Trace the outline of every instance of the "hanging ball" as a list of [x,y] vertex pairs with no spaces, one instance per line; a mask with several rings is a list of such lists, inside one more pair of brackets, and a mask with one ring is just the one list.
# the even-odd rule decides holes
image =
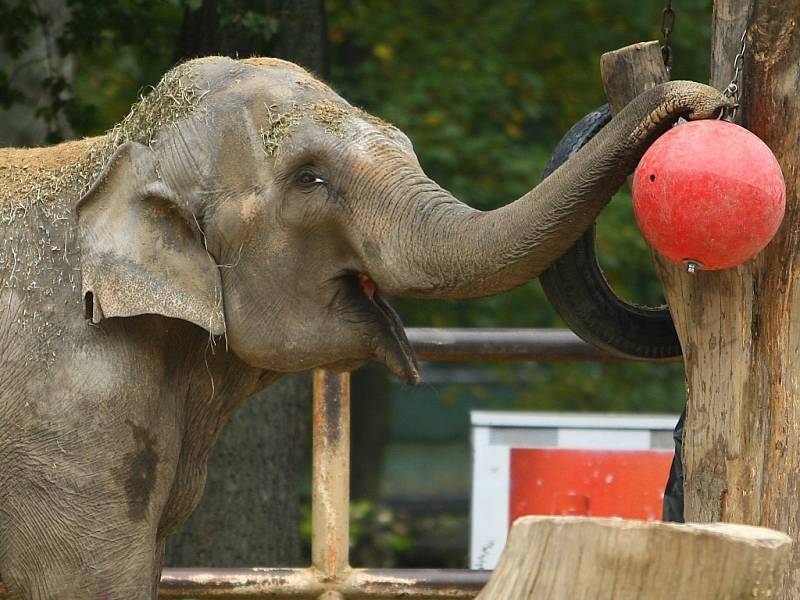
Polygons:
[[686,123],[673,128],[657,140],[645,153],[636,170],[633,180],[633,200],[636,217],[645,238],[660,253],[676,263],[685,265],[691,271],[730,268],[747,261],[763,249],[775,234],[782,220],[785,207],[785,183],[778,162],[767,146],[756,136],[740,126],[721,120],[701,120]]

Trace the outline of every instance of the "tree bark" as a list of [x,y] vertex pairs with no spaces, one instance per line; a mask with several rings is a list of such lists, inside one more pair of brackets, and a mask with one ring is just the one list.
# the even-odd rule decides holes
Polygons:
[[638,95],[668,80],[668,73],[663,62],[659,43],[654,41],[638,43],[618,50],[605,53],[601,56],[601,74],[605,92],[612,114],[616,114]]
[[[322,79],[328,76],[327,29],[324,0],[203,0],[197,7],[185,9],[176,45],[175,61],[209,55],[225,55],[234,58],[258,55],[278,57],[297,63]],[[261,19],[245,19],[249,15],[258,15]]]
[[175,535],[168,539],[166,564],[170,566],[302,566],[300,526],[302,516],[300,496],[306,464],[311,404],[309,375],[305,373],[283,379],[258,396],[251,399],[235,412],[213,448],[208,465],[208,473],[204,495],[198,507]]
[[275,51],[275,56],[285,58],[303,66],[319,78],[326,78],[329,72],[327,45],[327,29],[324,2],[320,0],[282,0],[280,10],[280,28]]
[[[711,74],[711,84],[722,90],[730,80],[742,30],[749,21],[739,112],[741,124],[763,139],[779,159],[787,184],[787,213],[778,235],[757,258],[735,269],[689,275],[683,268],[658,260],[658,268],[683,347],[688,389],[688,406],[684,444],[686,520],[703,522],[724,521],[765,526],[788,532],[796,541],[800,536],[800,354],[800,263],[800,196],[800,104],[796,98],[800,83],[800,0],[715,0]],[[781,598],[800,598],[800,544],[795,543]]]

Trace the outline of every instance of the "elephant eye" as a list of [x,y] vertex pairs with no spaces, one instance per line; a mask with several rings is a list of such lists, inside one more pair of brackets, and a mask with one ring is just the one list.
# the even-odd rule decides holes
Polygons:
[[325,183],[325,181],[312,172],[307,170],[303,170],[298,176],[296,180],[299,185],[303,187],[311,187],[316,185]]

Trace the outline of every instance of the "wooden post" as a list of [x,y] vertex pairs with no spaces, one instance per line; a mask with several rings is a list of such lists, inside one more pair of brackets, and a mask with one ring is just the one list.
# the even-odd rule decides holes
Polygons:
[[[684,453],[686,518],[691,521],[725,521],[766,526],[789,533],[796,541],[800,536],[800,259],[800,0],[715,0],[710,83],[722,90],[730,81],[742,31],[749,21],[739,112],[740,123],[764,140],[779,160],[787,183],[787,213],[778,235],[761,255],[737,269],[691,275],[659,258],[657,266],[684,350],[688,393],[688,409],[685,427]],[[795,545],[781,598],[800,598],[800,544]]]
[[[796,541],[800,535],[800,276],[800,196],[800,23],[800,0],[716,0],[711,82],[720,89],[729,82],[747,11],[742,5],[752,5],[740,101],[741,124],[755,133],[772,149],[781,165],[787,185],[787,212],[781,229],[769,247],[754,260],[736,270],[691,277],[677,269],[662,270],[663,279],[685,353],[689,397],[684,449],[686,516],[688,520],[750,523],[787,531]],[[782,598],[800,598],[800,544],[795,545]]]
[[600,63],[604,89],[612,114],[616,114],[635,97],[645,91],[670,79],[663,61],[659,41],[649,41],[631,45],[616,51],[608,52],[602,55]]
[[782,533],[766,529],[731,524],[683,525],[615,519],[594,519],[578,517],[524,517],[515,522],[498,565],[489,582],[476,600],[591,600],[604,599],[625,600],[647,600],[764,598],[773,597],[790,554],[791,539]]

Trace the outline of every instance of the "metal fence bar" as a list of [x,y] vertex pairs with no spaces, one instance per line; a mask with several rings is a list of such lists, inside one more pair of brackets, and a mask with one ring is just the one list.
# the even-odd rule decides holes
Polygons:
[[474,598],[488,581],[491,572],[461,569],[347,569],[345,579],[339,582],[324,583],[320,572],[312,567],[292,569],[278,568],[235,568],[221,569],[187,568],[183,569],[165,568],[161,580],[160,597],[165,599],[180,598],[191,598],[199,600],[226,598],[241,599],[313,598],[337,588],[349,599],[367,600],[408,598],[413,599],[451,599],[466,600]]
[[[313,438],[312,477],[312,566],[319,571],[325,583],[340,583],[349,567],[349,509],[350,437],[350,373],[339,373],[317,368],[314,372],[312,434]],[[332,590],[319,596],[325,600],[339,600],[344,596]]]
[[385,599],[406,598],[429,599],[474,599],[488,581],[492,571],[459,569],[353,569],[348,579],[341,588],[347,599]]
[[316,570],[309,568],[198,568],[167,568],[162,572],[159,597],[164,599],[181,598],[191,598],[199,600],[225,598],[256,598],[260,599],[289,598],[312,598],[326,591]]
[[[452,328],[407,328],[406,332],[418,359],[436,361],[472,361],[476,360],[491,361],[594,362],[621,362],[635,359],[616,356],[589,344],[570,331],[563,329],[523,329],[479,328],[458,329]],[[665,362],[678,362],[679,358],[665,360]]]

